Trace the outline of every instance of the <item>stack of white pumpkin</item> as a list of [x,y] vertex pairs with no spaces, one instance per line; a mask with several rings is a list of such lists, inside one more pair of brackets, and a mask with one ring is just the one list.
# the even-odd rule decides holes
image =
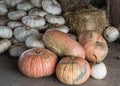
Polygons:
[[60,15],[62,11],[62,9],[59,3],[55,0],[33,0],[29,1],[25,0],[3,0],[1,1],[0,2],[0,40],[0,53],[2,53],[8,50],[9,48],[9,53],[12,57],[16,57],[20,56],[22,52],[23,52],[29,48],[36,47],[40,47],[44,48],[44,44],[42,40],[42,37],[45,31],[48,30],[54,29],[59,30],[63,32],[68,33],[69,31],[68,27],[65,24],[65,19],[61,16]]

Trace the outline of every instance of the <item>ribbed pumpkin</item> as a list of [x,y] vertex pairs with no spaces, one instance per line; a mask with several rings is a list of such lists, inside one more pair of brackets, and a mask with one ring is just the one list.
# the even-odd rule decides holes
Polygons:
[[42,48],[33,48],[28,50],[24,52],[23,52],[18,61],[18,66],[21,72],[25,75],[29,77],[33,77],[36,78],[41,77],[48,76],[54,73],[55,68],[57,61],[58,60],[56,55],[52,52],[46,49]]
[[86,31],[82,33],[79,37],[79,43],[84,47],[86,54],[86,59],[94,63],[98,63],[102,61],[103,61],[106,56],[108,52],[108,48],[107,44],[105,40],[102,36],[103,35],[101,35],[95,31],[93,30],[88,30],[90,31]]
[[86,81],[87,81],[89,77],[91,72],[90,67],[87,61],[84,59],[76,57],[64,57],[64,59],[63,57],[57,65],[56,68],[56,75],[59,81],[60,81],[65,84],[71,85],[75,85],[82,84]]
[[62,32],[57,30],[48,30],[50,31],[45,31],[47,32],[43,35],[43,39],[46,46],[54,52],[60,56],[73,56],[78,57],[85,58],[85,52],[82,46],[76,41],[69,36],[68,35],[68,34]]

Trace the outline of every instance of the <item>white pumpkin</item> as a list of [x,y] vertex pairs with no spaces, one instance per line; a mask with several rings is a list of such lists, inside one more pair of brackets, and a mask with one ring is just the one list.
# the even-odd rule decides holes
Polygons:
[[65,24],[65,20],[62,16],[58,16],[47,14],[45,16],[46,21],[50,23],[50,24],[61,25]]
[[65,25],[61,25],[63,26],[56,27],[52,27],[47,30],[58,30],[62,32],[67,33],[69,32],[69,28]]
[[26,49],[27,51],[27,48],[24,43],[17,43],[13,45],[11,47],[10,45],[9,51],[9,55],[13,57],[19,57]]
[[42,0],[31,0],[31,3],[35,6],[40,8],[41,6]]
[[18,40],[22,42],[26,42],[24,41],[31,35],[37,35],[38,34],[39,36],[39,31],[36,29],[31,28],[26,26],[19,26],[21,27],[16,27],[14,30],[14,37]]
[[11,45],[11,41],[7,39],[1,39],[0,42],[0,54],[8,50],[8,49]]
[[0,2],[0,16],[2,16],[6,15],[7,11],[8,13],[7,7],[1,0]]
[[13,34],[12,30],[10,28],[6,26],[0,26],[0,38],[11,38]]
[[44,44],[42,40],[41,41],[39,35],[38,37],[34,35],[35,36],[29,36],[26,41],[27,42],[25,42],[27,47],[30,48],[38,47],[43,48],[44,48]]
[[11,28],[12,29],[13,29],[19,26],[23,26],[23,23],[22,23],[18,21],[11,21],[9,22],[8,22],[7,26]]
[[101,63],[92,65],[91,68],[91,76],[96,79],[101,79],[105,78],[107,74],[107,70],[105,65],[102,61]]
[[24,11],[18,10],[14,10],[16,11],[12,11],[8,13],[8,18],[11,20],[22,20],[20,19],[28,14]]
[[41,9],[35,8],[31,10],[30,10],[28,14],[30,16],[39,16],[44,17],[47,13],[47,12]]
[[5,17],[0,17],[0,26],[4,26],[8,23],[9,19]]
[[34,7],[30,2],[22,2],[24,3],[19,3],[17,6],[17,10],[19,10],[28,11]]
[[11,43],[14,44],[19,43],[19,42],[15,37],[11,37],[13,38],[10,38]]
[[34,28],[38,28],[45,25],[46,22],[44,18],[39,16],[40,17],[36,16],[26,16],[22,18],[23,25],[24,24],[27,26]]
[[116,40],[117,38],[118,40],[119,34],[119,30],[118,32],[117,28],[110,26],[109,27],[105,29],[104,34],[105,39],[109,42],[112,42]]
[[43,0],[42,3],[42,8],[47,12],[53,15],[57,15],[61,14],[62,10],[61,6],[60,5],[57,1],[58,0]]
[[25,0],[2,0],[4,3],[11,7],[14,7],[21,2]]

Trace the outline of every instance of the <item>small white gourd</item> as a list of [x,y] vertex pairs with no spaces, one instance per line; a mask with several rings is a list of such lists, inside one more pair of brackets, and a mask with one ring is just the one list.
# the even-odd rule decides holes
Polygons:
[[22,23],[26,25],[27,26],[28,26],[32,28],[38,28],[45,25],[46,22],[44,18],[39,16],[26,16],[22,18]]
[[1,39],[0,42],[0,54],[8,50],[8,49],[11,45],[11,41],[7,39]]
[[117,38],[118,40],[119,34],[119,30],[118,32],[117,28],[110,26],[109,27],[105,29],[104,34],[105,39],[109,42],[112,42],[116,40]]
[[50,24],[61,25],[65,24],[65,20],[62,16],[58,16],[47,14],[45,16],[46,21],[50,23]]
[[34,7],[30,2],[22,2],[24,3],[19,3],[17,6],[17,10],[19,10],[28,11]]
[[47,13],[47,12],[41,9],[35,8],[31,10],[30,10],[28,14],[30,16],[39,16],[44,17]]
[[39,35],[39,31],[36,29],[31,28],[26,26],[19,26],[21,27],[16,27],[14,30],[14,37],[21,42],[25,42],[27,38],[31,35]]
[[23,26],[23,23],[22,23],[18,21],[11,21],[9,22],[8,22],[7,26],[11,28],[12,29],[13,29],[19,26]]
[[2,0],[4,3],[11,7],[14,7],[18,4],[24,0]]
[[42,40],[41,41],[39,36],[34,36],[36,35],[32,36],[29,36],[27,39],[25,43],[28,48],[32,48],[37,47],[44,48],[44,44]]
[[9,51],[9,55],[13,57],[19,57],[26,49],[27,51],[27,48],[24,43],[17,43],[13,45],[11,47],[10,45]]
[[7,14],[8,10],[7,11],[7,7],[1,0],[0,2],[0,16],[3,16]]
[[61,25],[63,26],[56,27],[52,27],[46,30],[58,30],[62,32],[67,33],[69,32],[69,28],[65,25]]
[[12,30],[10,28],[6,26],[0,26],[0,38],[11,38],[13,34]]
[[107,70],[105,64],[102,62],[98,64],[93,64],[91,67],[91,76],[95,79],[101,79],[105,78],[107,74]]
[[31,3],[35,6],[40,8],[41,6],[42,0],[31,0]]
[[14,10],[16,11],[12,11],[8,13],[8,18],[11,20],[22,20],[20,19],[28,14],[24,11],[20,10]]
[[8,22],[10,20],[5,17],[0,17],[0,26],[5,26]]
[[43,0],[42,3],[42,8],[47,12],[53,15],[57,15],[61,14],[62,10],[61,6],[60,5],[57,1],[58,0]]

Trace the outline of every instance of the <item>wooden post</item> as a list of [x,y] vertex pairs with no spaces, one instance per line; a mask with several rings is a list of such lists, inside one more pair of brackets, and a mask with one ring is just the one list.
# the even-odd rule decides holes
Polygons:
[[120,23],[120,7],[119,9],[120,4],[120,0],[107,0],[107,14],[109,18],[111,25],[116,26],[114,27],[118,28],[119,32],[120,31],[120,27],[119,29]]

